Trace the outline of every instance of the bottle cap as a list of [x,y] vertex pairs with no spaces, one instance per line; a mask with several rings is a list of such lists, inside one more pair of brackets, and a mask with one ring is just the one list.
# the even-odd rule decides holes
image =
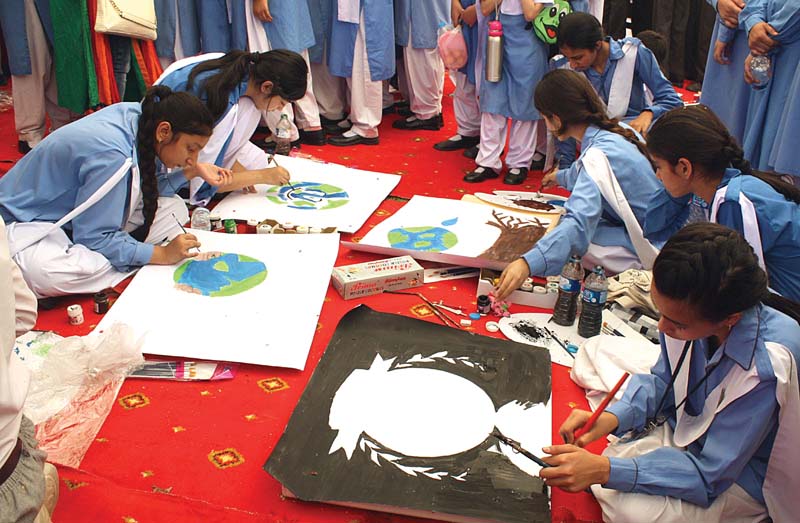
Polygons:
[[252,218],[247,220],[247,225],[251,227],[255,227],[258,226],[259,222],[257,219]]
[[479,313],[475,312],[469,314],[469,318],[474,321],[475,320],[479,320],[481,316],[480,315]]
[[493,333],[499,331],[499,324],[496,322],[491,321],[486,323],[485,327],[488,332],[492,332]]

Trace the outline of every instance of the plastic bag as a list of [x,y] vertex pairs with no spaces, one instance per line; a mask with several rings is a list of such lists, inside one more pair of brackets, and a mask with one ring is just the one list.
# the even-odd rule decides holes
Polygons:
[[30,387],[24,409],[24,414],[36,424],[36,436],[40,447],[48,453],[48,461],[77,468],[110,411],[121,386],[127,375],[144,362],[141,352],[142,339],[137,338],[131,328],[122,324],[116,324],[101,336],[70,337],[58,341],[46,352],[46,356],[32,368]]
[[439,28],[438,45],[438,50],[441,57],[446,68],[453,70],[457,70],[466,65],[468,59],[468,55],[466,43],[460,27],[453,28],[451,24]]

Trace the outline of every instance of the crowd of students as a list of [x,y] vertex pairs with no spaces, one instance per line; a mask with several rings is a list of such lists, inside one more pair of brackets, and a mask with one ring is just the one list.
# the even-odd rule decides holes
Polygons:
[[[735,0],[719,0],[701,101],[706,105],[684,106],[645,40],[658,47],[658,33],[617,39],[605,35],[598,17],[603,3],[574,1],[571,6],[544,0],[246,0],[217,13],[179,2],[156,1],[162,29],[155,46],[166,68],[142,101],[113,104],[71,123],[56,118],[43,3],[21,0],[1,4],[0,15],[9,48],[18,135],[27,153],[0,181],[0,227],[4,236],[0,264],[15,285],[3,286],[0,304],[8,315],[29,316],[24,284],[39,298],[105,290],[145,264],[171,264],[193,255],[198,238],[175,229],[173,216],[187,222],[189,209],[175,193],[188,185],[192,204],[206,203],[216,192],[248,190],[255,184],[285,184],[291,176],[250,140],[259,124],[274,128],[283,113],[294,122],[293,141],[340,146],[377,145],[382,114],[399,109],[404,116],[393,127],[417,131],[441,129],[444,69],[437,50],[437,31],[444,22],[461,25],[470,58],[464,68],[452,72],[457,134],[433,146],[444,154],[463,149],[477,164],[462,180],[472,184],[500,176],[509,185],[523,184],[531,170],[546,167],[542,187],[558,185],[571,192],[559,225],[502,273],[495,295],[501,300],[530,276],[556,275],[573,253],[615,274],[634,267],[653,270],[653,300],[661,311],[662,354],[651,375],[635,376],[622,399],[578,442],[571,435],[588,420],[588,413],[574,412],[561,429],[568,443],[547,449],[551,466],[541,474],[550,485],[579,491],[591,485],[609,521],[636,521],[644,509],[658,512],[658,521],[786,521],[796,507],[790,489],[797,481],[774,481],[788,463],[786,440],[799,433],[800,406],[787,402],[797,391],[796,363],[800,350],[800,188],[800,162],[794,137],[799,119],[800,4],[795,1],[755,0],[743,7]],[[14,337],[8,334],[0,363],[0,463],[20,463],[0,470],[0,497],[15,498],[10,507],[36,504],[6,487],[23,464],[42,463],[21,413],[23,379],[5,379],[22,372],[11,354]],[[640,430],[657,420],[657,429],[630,446],[612,445],[602,457],[587,453],[580,447],[607,434]],[[489,21],[499,21],[503,27],[501,76],[490,81],[484,76]],[[557,26],[554,46],[539,38],[531,26],[544,14]],[[754,55],[770,57],[771,75],[762,85],[750,68]],[[16,98],[35,75],[41,111]],[[388,89],[394,78],[406,105],[396,104]],[[44,112],[50,112],[53,131],[44,139]],[[29,510],[14,517],[29,522],[37,515]]]

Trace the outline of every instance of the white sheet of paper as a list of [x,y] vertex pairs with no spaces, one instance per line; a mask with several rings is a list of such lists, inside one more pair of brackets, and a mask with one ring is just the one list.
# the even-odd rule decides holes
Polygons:
[[553,314],[545,313],[517,313],[507,317],[501,318],[498,323],[501,331],[507,338],[515,342],[544,347],[549,350],[552,362],[571,368],[573,367],[575,358],[571,357],[558,343],[545,335],[546,339],[536,342],[530,341],[514,329],[513,324],[517,322],[526,320],[538,327],[546,327],[563,342],[568,342],[580,346],[586,339],[577,334],[577,318],[573,326],[566,327],[558,325],[553,322],[547,323]]
[[[275,156],[279,164],[290,172],[293,189],[287,185],[282,187],[266,185],[256,185],[257,192],[249,194],[237,191],[228,195],[215,207],[214,212],[223,219],[256,220],[272,219],[282,223],[286,222],[313,227],[334,227],[343,232],[356,232],[379,205],[399,183],[401,176],[347,168],[337,164],[316,162],[309,159]],[[317,184],[329,186],[321,188]]]
[[202,244],[201,249],[204,253],[215,251],[244,255],[262,262],[266,267],[266,279],[251,288],[230,296],[212,296],[193,294],[176,288],[174,277],[180,264],[165,266],[150,265],[143,267],[95,329],[95,333],[103,332],[116,322],[127,323],[140,335],[145,335],[143,353],[304,369],[339,246],[339,234],[287,235],[241,235],[196,231],[192,231]]
[[[513,228],[520,224],[532,224],[537,218],[512,211],[466,201],[420,196],[414,196],[410,201],[394,214],[376,226],[357,244],[347,243],[347,247],[370,251],[374,248],[398,255],[407,254],[419,259],[472,266],[503,269],[508,263],[480,257],[483,252],[490,248],[501,235],[501,229],[488,223],[498,221],[492,212],[501,216],[504,222]],[[539,219],[540,226],[547,228],[550,221]]]

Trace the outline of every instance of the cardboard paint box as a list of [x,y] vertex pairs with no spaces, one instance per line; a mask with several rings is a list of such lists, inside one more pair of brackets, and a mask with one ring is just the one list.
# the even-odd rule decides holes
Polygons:
[[332,282],[335,289],[341,294],[344,299],[350,299],[382,293],[387,290],[398,290],[421,286],[424,279],[424,270],[410,255],[391,258],[333,268]]
[[[549,309],[553,309],[558,296],[558,292],[547,292],[546,286],[544,286],[544,292],[525,291],[520,288],[512,292],[505,300],[510,303],[542,308]],[[480,275],[477,292],[477,296],[483,295],[487,295],[492,292],[495,286],[494,281],[500,277],[501,272],[488,269],[482,269]],[[535,282],[534,286],[540,286],[541,284]]]

